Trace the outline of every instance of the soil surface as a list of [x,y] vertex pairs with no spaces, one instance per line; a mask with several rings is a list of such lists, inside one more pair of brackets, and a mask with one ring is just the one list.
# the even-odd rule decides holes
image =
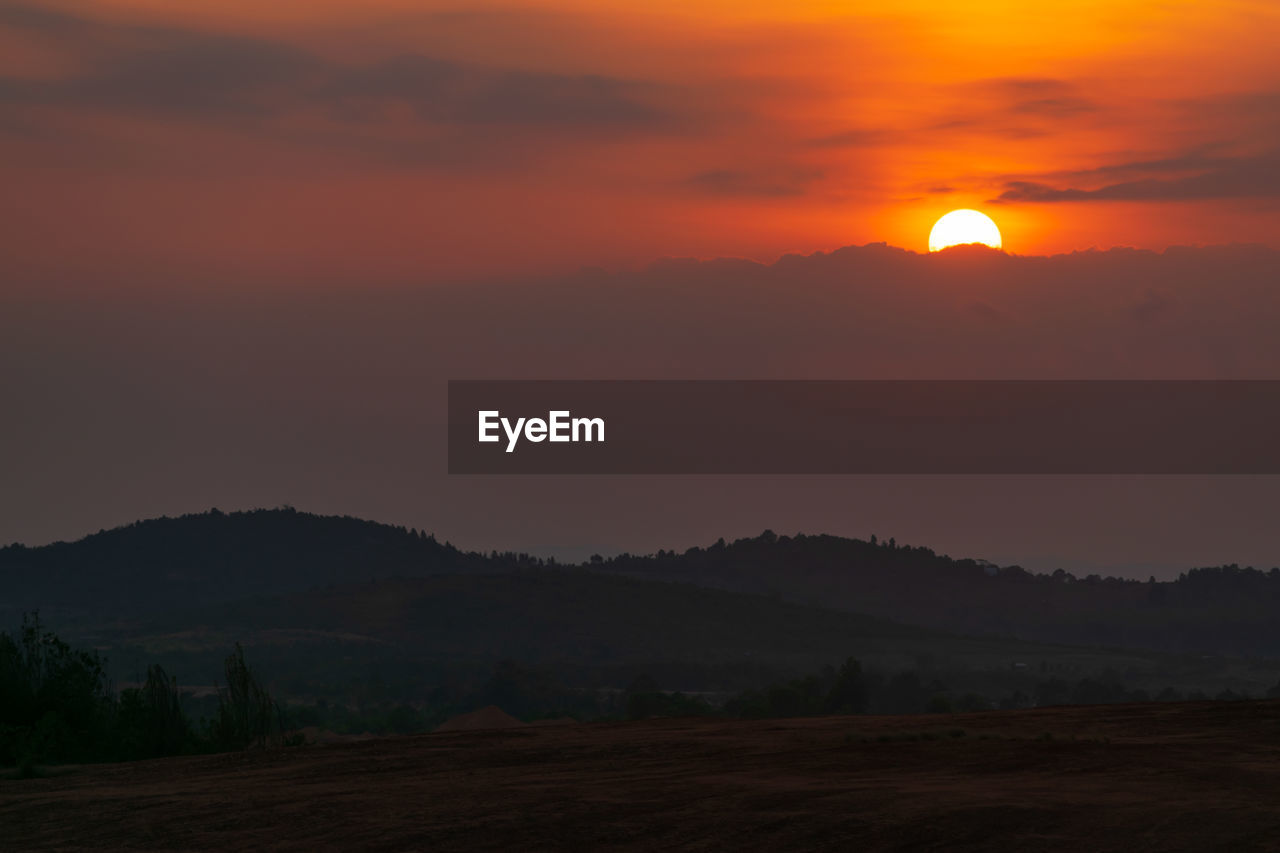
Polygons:
[[948,850],[1234,851],[1280,849],[1280,701],[1073,707],[973,714],[748,721],[686,719],[462,731],[309,746],[274,751],[66,768],[45,778],[0,780],[0,849],[343,850]]
[[490,705],[475,711],[453,717],[436,727],[435,732],[504,729],[517,728],[528,725],[503,711],[496,706]]

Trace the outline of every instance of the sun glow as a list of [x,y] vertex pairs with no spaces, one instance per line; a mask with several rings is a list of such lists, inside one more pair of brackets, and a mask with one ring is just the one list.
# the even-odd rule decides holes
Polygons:
[[945,214],[934,225],[929,235],[928,246],[932,253],[951,246],[976,243],[999,249],[1003,246],[1000,232],[993,220],[981,212],[970,209],[958,209]]

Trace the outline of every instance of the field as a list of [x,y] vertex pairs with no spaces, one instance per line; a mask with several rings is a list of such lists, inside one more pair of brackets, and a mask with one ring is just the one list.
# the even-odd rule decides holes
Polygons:
[[1023,850],[1280,850],[1280,701],[1097,706],[913,717],[836,717],[774,721],[666,720],[452,732],[259,752],[56,769],[41,779],[0,779],[0,846],[9,849],[467,849]]

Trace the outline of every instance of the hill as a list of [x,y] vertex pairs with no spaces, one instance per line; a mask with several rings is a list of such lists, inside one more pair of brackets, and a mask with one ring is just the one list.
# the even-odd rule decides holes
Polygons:
[[31,547],[15,544],[0,549],[0,578],[4,591],[3,603],[12,608],[43,609],[127,616],[253,596],[303,590],[318,585],[363,581],[378,577],[468,571],[483,567],[487,558],[465,553],[422,532],[348,517],[318,516],[286,508],[226,513],[217,510],[178,517],[147,520],[90,535],[76,541]]
[[758,537],[648,556],[623,555],[593,562],[594,569],[635,577],[684,581],[750,593],[771,595],[794,602],[856,611],[900,622],[956,632],[1005,635],[1048,642],[1222,654],[1280,656],[1280,634],[1273,629],[1280,616],[1280,567],[1265,571],[1233,565],[1194,569],[1167,583],[1091,575],[1082,579],[1060,570],[1051,574],[1033,574],[1017,566],[999,566],[983,560],[950,558],[925,547],[900,546],[892,539],[867,541],[824,535],[778,536],[768,531]]
[[[1263,571],[1231,565],[1191,570],[1172,582],[1030,573],[1018,567],[939,555],[927,548],[822,535],[777,536],[767,531],[759,537],[646,556],[621,555],[584,564],[572,582],[554,593],[565,603],[573,600],[575,584],[588,584],[587,573],[677,583],[770,597],[782,602],[863,614],[887,621],[953,633],[1003,636],[1048,643],[1137,648],[1183,653],[1280,656],[1280,568]],[[326,517],[281,509],[192,515],[139,522],[74,541],[33,548],[15,545],[0,549],[0,619],[12,624],[20,610],[38,608],[64,625],[91,627],[117,621],[128,623],[215,605],[399,578],[518,574],[556,567],[553,561],[517,554],[464,552],[423,532],[346,517]],[[563,615],[599,620],[598,628],[608,628],[622,599],[604,599],[576,608],[541,598],[538,606]],[[673,611],[668,620],[715,621],[714,613],[694,607]],[[598,642],[585,626],[579,644],[588,651]],[[296,599],[283,607],[320,607],[317,599]],[[690,591],[680,595],[708,608],[728,599],[707,602]],[[558,636],[556,626],[546,624],[547,637]]]

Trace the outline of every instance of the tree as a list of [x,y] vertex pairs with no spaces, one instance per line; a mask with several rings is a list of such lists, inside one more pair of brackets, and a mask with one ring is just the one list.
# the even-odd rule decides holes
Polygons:
[[859,660],[849,657],[841,666],[835,680],[826,698],[826,707],[828,712],[838,714],[860,714],[866,711],[868,700],[868,689]]
[[146,682],[141,688],[130,688],[121,692],[117,717],[117,742],[118,756],[125,759],[148,758],[181,754],[189,745],[192,734],[190,724],[182,709],[176,680],[159,665],[152,665],[148,670]]
[[628,687],[624,695],[627,716],[631,719],[645,719],[658,713],[661,705],[661,691],[657,682],[645,672],[636,677]]
[[925,713],[950,713],[954,710],[951,702],[947,695],[943,693],[934,694],[926,703],[925,708]]
[[227,684],[225,688],[217,687],[219,708],[211,727],[211,739],[216,746],[226,749],[243,749],[252,746],[264,747],[282,732],[279,707],[245,661],[242,647],[236,643],[234,652],[225,659],[224,672]]
[[30,770],[38,761],[95,760],[106,756],[113,697],[103,661],[97,653],[74,649],[40,624],[38,613],[25,614],[18,638],[0,632],[0,764],[15,763]]

